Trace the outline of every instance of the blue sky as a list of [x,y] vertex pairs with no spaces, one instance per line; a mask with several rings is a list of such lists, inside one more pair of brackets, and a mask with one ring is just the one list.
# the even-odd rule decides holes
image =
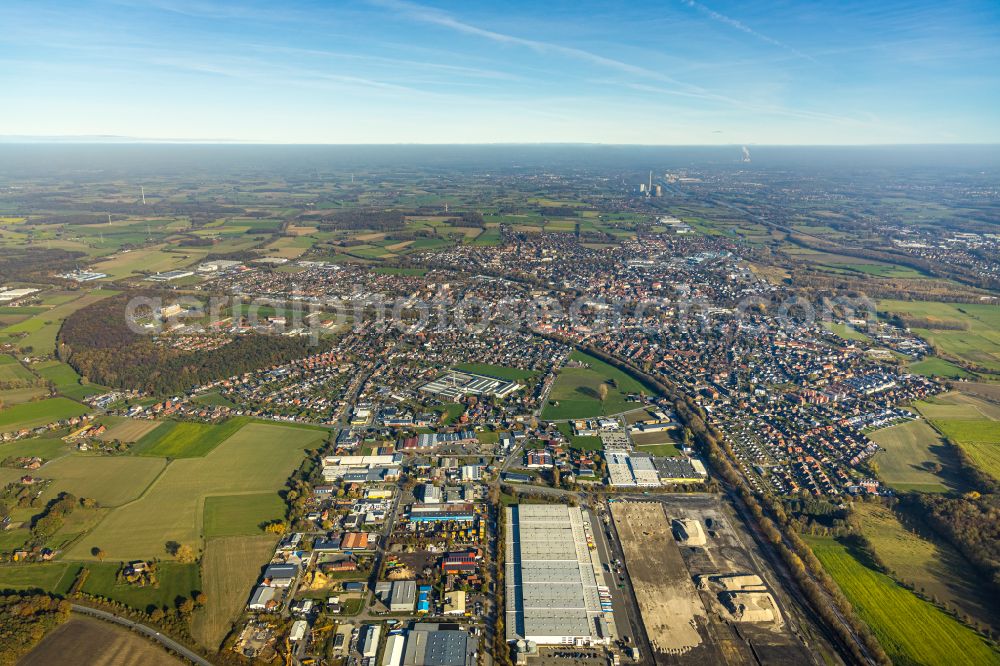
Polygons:
[[1000,1],[984,0],[945,2],[667,0],[593,3],[586,0],[493,3],[387,0],[221,2],[212,0],[3,0],[0,9],[0,136],[114,135],[154,139],[229,140],[292,143],[411,143],[578,142],[658,144],[828,144],[1000,142]]

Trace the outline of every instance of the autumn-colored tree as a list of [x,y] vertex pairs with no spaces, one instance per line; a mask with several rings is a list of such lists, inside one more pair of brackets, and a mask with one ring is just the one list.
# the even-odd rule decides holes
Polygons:
[[179,563],[194,563],[196,560],[196,555],[192,547],[186,544],[178,545],[175,555]]
[[598,389],[598,394],[601,402],[606,402],[608,395],[609,391],[607,383],[602,383]]

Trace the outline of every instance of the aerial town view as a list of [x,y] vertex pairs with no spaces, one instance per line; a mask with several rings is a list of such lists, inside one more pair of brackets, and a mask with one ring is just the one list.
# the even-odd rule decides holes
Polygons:
[[[997,116],[1000,12],[989,2],[872,7],[683,2],[645,9],[641,27],[599,5],[428,5],[399,1],[283,4],[129,0],[1,6],[4,97],[0,141],[0,665],[197,666],[1000,665],[1000,155]],[[837,107],[817,111],[811,80],[837,58]],[[964,105],[941,134],[934,120],[954,112],[949,102],[913,91],[942,85]],[[904,47],[938,52],[933,65]],[[881,75],[897,89],[870,93]],[[774,74],[785,92],[758,83]]]

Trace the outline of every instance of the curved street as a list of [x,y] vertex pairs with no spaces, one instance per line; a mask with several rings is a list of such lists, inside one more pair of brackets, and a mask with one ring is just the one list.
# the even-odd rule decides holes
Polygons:
[[109,612],[80,605],[73,603],[72,608],[73,612],[84,614],[117,624],[135,631],[159,643],[166,648],[199,666],[212,666],[211,662],[208,661],[188,648],[156,630],[147,626]]

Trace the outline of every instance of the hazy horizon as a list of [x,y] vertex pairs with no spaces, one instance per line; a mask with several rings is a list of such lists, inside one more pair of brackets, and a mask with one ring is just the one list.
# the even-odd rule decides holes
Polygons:
[[804,3],[679,0],[645,5],[632,2],[451,3],[434,0],[346,0],[336,3],[296,0],[278,6],[257,0],[235,4],[213,0],[96,0],[43,3],[12,0],[1,4],[0,82],[5,92],[3,131],[9,135],[44,137],[72,136],[290,144],[595,143],[617,145],[867,145],[933,143],[994,143],[1000,141],[996,110],[1000,97],[1000,4],[986,0],[963,0],[947,4],[919,1]]

